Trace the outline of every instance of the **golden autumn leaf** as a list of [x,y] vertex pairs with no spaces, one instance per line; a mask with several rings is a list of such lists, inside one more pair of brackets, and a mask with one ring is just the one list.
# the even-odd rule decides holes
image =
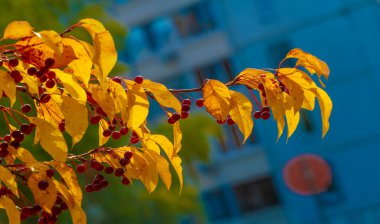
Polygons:
[[321,112],[322,122],[322,137],[324,137],[329,129],[330,126],[329,121],[333,105],[331,100],[327,93],[322,89],[321,88],[317,88],[314,92],[318,100]]
[[101,119],[101,121],[99,123],[98,133],[99,137],[99,146],[101,146],[105,144],[109,140],[110,136],[105,137],[103,134],[106,129],[108,129],[109,125],[107,121],[103,119]]
[[247,68],[238,74],[234,80],[228,83],[229,84],[239,84],[244,85],[252,89],[256,89],[257,90],[259,89],[258,86],[261,82],[260,78],[268,76],[269,77],[273,77],[273,74],[270,72],[264,70],[251,68]]
[[294,48],[296,49],[292,49],[286,56],[285,59],[290,58],[294,58],[298,59],[296,63],[296,66],[303,66],[306,70],[312,74],[316,73],[317,74],[321,84],[323,85],[323,84],[320,79],[321,76],[323,76],[327,79],[328,79],[330,72],[330,70],[327,64],[323,61],[319,59],[315,56],[303,51],[298,48]]
[[162,148],[166,155],[169,159],[172,165],[176,172],[179,179],[180,184],[180,188],[182,191],[183,185],[183,180],[182,167],[181,163],[182,161],[180,157],[177,156],[179,155],[174,154],[174,149],[173,145],[165,136],[161,135],[152,135],[151,134],[150,139],[154,141]]
[[[149,152],[145,151],[142,153],[136,151],[134,155],[135,156],[140,154],[145,160],[146,162],[147,167],[146,168],[147,172],[143,178],[141,178],[145,181],[143,181],[149,192],[149,193],[153,192],[156,188],[158,184],[158,179],[159,173],[158,168],[159,162],[163,162],[161,161],[157,161]],[[154,151],[151,152],[154,153]]]
[[122,118],[124,122],[127,122],[127,127],[130,129],[134,130],[141,126],[145,121],[147,118],[149,111],[149,102],[146,94],[143,88],[138,84],[134,82],[129,80],[125,80],[126,86],[127,86],[128,98],[128,106],[127,110],[125,114],[122,114]]
[[244,137],[244,143],[248,137],[249,137],[251,133],[253,128],[252,111],[252,104],[249,99],[242,94],[238,92],[230,90],[231,99],[231,103],[230,107],[231,107],[229,114],[234,122],[236,123],[240,131],[243,133]]
[[78,82],[75,81],[71,74],[67,73],[64,72],[58,69],[52,69],[56,74],[57,78],[61,81],[65,89],[70,95],[71,97],[75,99],[80,103],[85,104],[87,101],[87,96],[85,91]]
[[8,169],[0,165],[0,181],[6,185],[12,192],[14,194],[18,197],[18,188],[17,183],[14,176],[13,175]]
[[109,93],[108,89],[101,87],[103,86],[94,85],[91,87],[91,91],[93,99],[99,104],[102,109],[107,115],[111,120],[112,120],[115,115],[116,114],[121,111],[117,111],[117,108],[116,103]]
[[171,173],[169,168],[169,164],[167,160],[165,158],[155,151],[147,149],[143,151],[145,152],[143,153],[149,153],[149,156],[150,154],[152,160],[151,163],[156,163],[156,167],[159,175],[162,181],[168,190],[170,189],[172,181],[172,178]]
[[6,211],[8,218],[9,224],[19,224],[21,223],[20,216],[20,210],[18,210],[14,203],[10,198],[6,197],[0,197],[0,208],[4,208]]
[[72,74],[86,86],[87,86],[90,79],[93,62],[92,61],[92,57],[91,57],[86,49],[81,42],[73,38],[63,38],[62,40],[64,45],[68,45],[72,47],[73,50],[76,57],[76,59],[72,60],[67,66],[73,70]]
[[81,20],[76,24],[72,26],[74,27],[79,26],[85,29],[90,34],[93,39],[95,38],[96,33],[100,33],[106,31],[105,26],[104,28],[103,24],[96,20],[91,18],[86,18]]
[[[32,173],[29,177],[27,182],[28,186],[32,193],[34,197],[35,202],[39,204],[42,208],[50,214],[51,213],[51,209],[54,205],[57,197],[57,190],[54,184],[51,179],[44,174],[42,173]],[[47,182],[48,187],[47,185],[46,189],[40,189],[38,185],[42,181]]]
[[154,82],[150,80],[145,79],[141,85],[150,92],[154,95],[154,97],[160,105],[166,108],[171,108],[176,111],[176,113],[180,114],[181,112],[181,104],[177,98],[167,89],[167,87],[162,84]]
[[75,173],[73,169],[65,163],[56,161],[52,161],[48,163],[48,164],[54,168],[60,175],[66,184],[70,193],[73,197],[73,199],[75,202],[75,204],[80,205],[82,201],[82,191],[78,182],[76,173]]
[[63,45],[63,49],[62,54],[53,50],[44,43],[40,38],[36,36],[31,36],[33,37],[23,39],[19,41],[15,44],[17,51],[20,53],[24,63],[27,63],[40,68],[45,66],[45,61],[49,58],[53,58],[55,62],[52,68],[60,68],[64,67],[76,58],[74,51],[72,47],[68,45]]
[[52,156],[54,160],[63,162],[66,161],[68,155],[68,151],[66,143],[64,138],[61,132],[60,131],[45,120],[40,118],[29,118],[30,122],[36,125],[36,138],[35,142],[39,141],[44,150],[46,151]]
[[62,196],[63,200],[68,206],[72,219],[72,223],[75,224],[82,224],[87,223],[87,220],[86,215],[80,204],[77,203],[77,200],[70,190],[62,183],[56,180],[52,180],[57,190]]
[[13,39],[15,40],[31,36],[33,35],[33,31],[34,29],[28,22],[24,21],[14,21],[10,23],[9,23],[5,29],[3,37],[3,39]]
[[227,117],[229,113],[231,100],[231,96],[229,90],[226,85],[225,85],[221,82],[217,80],[207,80],[205,84],[202,89],[204,102],[204,105],[207,111],[217,120],[224,121]]
[[74,145],[81,140],[87,129],[88,125],[88,113],[86,105],[84,105],[72,98],[67,96],[62,96],[63,101],[60,106],[60,107],[65,119],[65,130],[69,133],[72,138],[72,145]]
[[105,32],[95,34],[94,43],[94,64],[98,66],[99,68],[100,73],[99,74],[95,74],[98,78],[100,83],[104,82],[105,79],[109,74],[115,65],[117,60],[117,53],[113,39],[111,35],[108,31],[103,31]]
[[177,122],[171,126],[173,126],[173,136],[174,140],[173,141],[173,156],[178,156],[178,152],[181,150],[182,144],[181,146],[182,136],[182,132],[180,126],[180,122]]
[[34,32],[34,33],[37,37],[41,39],[43,43],[44,43],[49,47],[56,53],[59,55],[62,55],[63,51],[63,47],[62,38],[58,33],[52,30],[46,30],[48,31]]
[[1,82],[0,89],[0,99],[1,99],[3,95],[3,91],[8,96],[12,107],[16,100],[16,85],[13,79],[8,72],[1,70],[0,71],[0,84]]

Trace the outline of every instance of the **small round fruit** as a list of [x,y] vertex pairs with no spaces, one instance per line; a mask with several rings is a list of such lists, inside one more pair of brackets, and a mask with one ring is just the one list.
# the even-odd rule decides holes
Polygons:
[[204,101],[201,97],[201,99],[197,99],[196,101],[196,105],[199,107],[203,107],[204,103]]
[[38,182],[38,188],[41,190],[46,190],[48,188],[49,184],[47,181],[43,180],[42,180]]
[[188,118],[189,114],[188,112],[184,111],[182,111],[181,114],[181,119],[185,119]]
[[227,124],[230,125],[230,126],[235,124],[235,123],[232,118],[229,117],[227,120]]
[[121,166],[125,166],[129,164],[130,160],[125,158],[121,158],[119,161],[119,162]]
[[50,178],[51,178],[55,175],[55,171],[52,169],[47,169],[46,171],[46,175]]
[[18,59],[16,58],[12,59],[11,58],[8,62],[9,66],[12,67],[16,67],[19,63]]
[[265,112],[261,113],[261,118],[264,120],[266,120],[270,118],[270,113],[268,112]]
[[135,80],[136,83],[141,84],[143,83],[144,79],[142,76],[136,76],[134,80]]
[[55,62],[56,61],[52,58],[47,58],[45,61],[45,66],[50,68],[50,67],[54,66]]
[[112,131],[108,129],[105,129],[103,132],[103,136],[105,137],[109,137],[112,133]]
[[178,121],[181,117],[182,116],[176,113],[174,113],[174,115],[173,113],[171,117],[174,121]]
[[93,188],[92,184],[88,184],[88,186],[87,184],[85,188],[86,192],[90,193],[93,192]]
[[124,158],[129,159],[131,159],[133,155],[134,154],[130,151],[126,151],[124,154]]
[[255,113],[254,111],[253,117],[256,119],[260,119],[261,117],[261,112],[260,111],[256,111]]
[[187,98],[188,99],[184,99],[182,102],[183,105],[189,105],[190,106],[192,102],[191,101],[191,100]]
[[29,104],[23,104],[21,107],[21,111],[25,114],[29,113],[32,109],[31,105]]
[[261,113],[266,112],[268,112],[269,114],[270,110],[270,107],[266,106],[265,106],[261,109]]
[[116,177],[119,177],[123,175],[124,171],[124,169],[122,168],[118,168],[114,171],[116,172],[114,173]]
[[91,116],[90,119],[90,123],[93,124],[98,124],[100,122],[101,118],[102,117],[98,114],[95,114]]
[[85,172],[86,168],[87,167],[83,164],[80,164],[76,166],[76,168],[77,172],[81,174]]
[[128,132],[128,128],[124,127],[120,129],[120,133],[123,135],[126,135]]
[[130,184],[130,180],[128,178],[124,177],[122,179],[122,184],[125,185],[129,185]]
[[112,174],[114,171],[115,170],[111,167],[106,167],[105,169],[105,173],[110,174]]
[[183,104],[181,110],[186,112],[190,110],[190,106],[186,104]]
[[122,134],[118,131],[114,131],[112,134],[112,138],[116,140],[119,139],[120,139],[121,135]]
[[53,79],[50,79],[46,81],[45,86],[48,88],[53,88],[54,87],[56,83]]

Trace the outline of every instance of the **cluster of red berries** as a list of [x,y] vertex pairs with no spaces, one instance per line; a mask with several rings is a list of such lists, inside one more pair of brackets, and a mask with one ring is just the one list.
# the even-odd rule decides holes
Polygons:
[[25,220],[30,217],[38,214],[42,209],[40,205],[36,204],[35,205],[26,207],[24,207],[21,209],[20,218],[21,220]]
[[50,70],[51,67],[54,66],[55,62],[55,60],[51,58],[49,58],[45,60],[45,66],[37,70],[37,68],[33,67],[28,68],[27,72],[29,76],[34,76],[38,78],[41,84],[44,83],[47,89],[48,88],[53,88],[56,84],[56,76],[55,72],[51,71]]
[[113,174],[117,177],[122,177],[121,181],[123,185],[127,185],[131,182],[130,181],[127,177],[123,176],[123,175],[125,171],[124,167],[130,163],[130,159],[132,158],[133,154],[132,152],[128,151],[126,151],[123,158],[119,158],[119,162],[122,167],[123,168],[120,167],[115,169],[111,166],[106,167],[101,163],[95,159],[92,159],[76,166],[76,168],[77,172],[81,174],[85,173],[88,168],[88,166],[93,169],[97,171],[97,173],[92,179],[91,183],[86,185],[85,188],[86,192],[90,193],[99,191],[104,188],[106,188],[109,184],[109,183],[101,173],[103,170],[106,174],[110,175]]
[[0,197],[4,196],[8,196],[6,195],[10,196],[13,195],[12,191],[6,187],[5,186],[1,186],[0,189]]
[[181,118],[184,119],[188,118],[190,109],[190,107],[192,103],[190,99],[185,99],[182,101],[181,114]]
[[31,123],[29,124],[24,123],[20,125],[20,129],[18,130],[14,130],[9,134],[5,135],[4,137],[0,137],[1,142],[0,143],[0,157],[6,157],[9,153],[9,146],[11,146],[17,149],[19,148],[21,143],[24,141],[25,135],[30,135],[33,130],[36,126],[34,126],[36,125]]
[[260,118],[264,120],[266,120],[270,118],[270,108],[266,106],[262,107],[260,111],[258,111],[254,112],[253,117],[256,119],[260,119]]
[[38,224],[53,224],[57,222],[57,216],[61,214],[64,211],[68,209],[68,207],[67,205],[62,199],[59,194],[56,200],[54,205],[51,210],[51,215],[46,212],[47,211],[42,211],[41,214],[40,218],[38,220]]

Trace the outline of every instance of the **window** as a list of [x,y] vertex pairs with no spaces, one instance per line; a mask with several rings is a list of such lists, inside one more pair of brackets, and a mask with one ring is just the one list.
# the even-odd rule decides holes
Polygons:
[[177,13],[173,16],[173,20],[174,20],[179,33],[183,37],[188,37],[193,36],[214,28],[215,22],[214,24],[213,17],[211,11],[207,2],[201,2],[201,3],[190,6],[184,9]]
[[232,216],[230,209],[229,211],[228,201],[222,189],[216,189],[203,193],[203,199],[206,206],[207,212],[210,220],[214,221],[217,220],[228,218]]
[[272,178],[268,176],[269,177],[265,177],[234,186],[234,191],[236,195],[240,209],[243,214],[246,213],[255,211],[269,207],[274,206],[279,204],[279,202],[274,186],[272,182]]

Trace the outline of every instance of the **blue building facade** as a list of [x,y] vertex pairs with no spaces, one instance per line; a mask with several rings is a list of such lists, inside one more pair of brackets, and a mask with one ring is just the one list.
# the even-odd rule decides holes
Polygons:
[[[321,126],[319,109],[303,114],[299,128],[286,145],[285,138],[276,143],[277,131],[274,121],[255,121],[254,136],[244,145],[240,144],[241,138],[236,128],[225,128],[229,136],[224,143],[215,142],[211,165],[200,167],[202,198],[210,223],[318,224],[323,223],[339,224],[380,223],[380,72],[380,6],[380,2],[375,0],[306,0],[302,1],[288,0],[137,0],[133,1],[117,1],[112,10],[117,18],[130,28],[125,50],[120,52],[121,58],[131,65],[131,73],[138,74],[163,82],[173,88],[187,88],[197,86],[207,77],[227,81],[246,67],[263,68],[274,68],[291,48],[300,48],[317,56],[329,64],[331,73],[326,90],[332,98],[334,106],[331,118],[331,129],[325,138],[321,141]],[[314,196],[300,196],[290,191],[284,182],[283,171],[285,165],[291,158],[304,153],[318,154],[328,162],[332,169],[333,183],[327,192]]]

